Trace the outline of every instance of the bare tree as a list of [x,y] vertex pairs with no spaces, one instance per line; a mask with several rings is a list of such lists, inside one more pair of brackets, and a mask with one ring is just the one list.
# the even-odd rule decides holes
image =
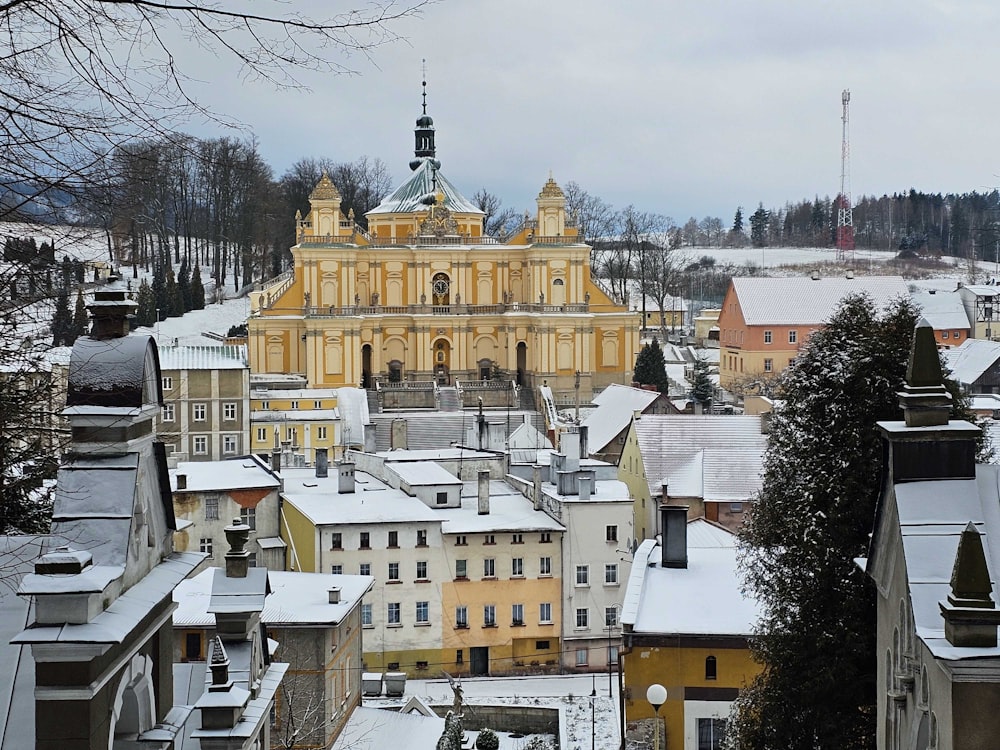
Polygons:
[[485,235],[497,237],[505,236],[520,222],[520,216],[517,210],[511,207],[504,208],[502,200],[499,196],[488,191],[483,187],[475,193],[472,200],[477,207],[485,213],[483,231]]
[[671,327],[673,327],[674,313],[681,308],[675,299],[685,286],[686,278],[685,271],[690,263],[690,257],[679,248],[671,245],[664,237],[658,241],[650,240],[643,240],[637,257],[634,275],[638,282],[640,292],[658,309],[661,334],[665,339],[667,335],[667,313],[671,312]]
[[350,53],[370,54],[376,47],[396,39],[393,22],[418,12],[427,0],[379,0],[325,19],[313,19],[278,0],[235,6],[204,0],[89,0],[9,0],[0,4],[0,136],[4,146],[4,168],[0,183],[0,220],[20,216],[30,208],[54,214],[68,195],[76,195],[91,184],[105,154],[137,138],[154,138],[173,132],[194,115],[210,117],[221,123],[232,124],[197,101],[189,91],[190,71],[182,62],[191,58],[174,39],[183,38],[212,54],[236,61],[244,78],[264,80],[280,87],[299,86],[295,75],[305,69],[341,73],[350,70],[338,58]]

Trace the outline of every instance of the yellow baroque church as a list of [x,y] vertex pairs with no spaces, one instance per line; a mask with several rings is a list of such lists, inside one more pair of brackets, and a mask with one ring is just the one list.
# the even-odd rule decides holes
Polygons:
[[565,194],[550,176],[537,198],[537,214],[504,239],[483,234],[485,214],[445,179],[436,156],[434,126],[425,106],[415,130],[416,144],[411,176],[367,216],[368,231],[355,224],[353,212],[343,215],[339,190],[325,174],[312,192],[308,217],[297,216],[297,243],[292,249],[294,268],[251,293],[251,316],[248,323],[251,372],[262,375],[279,374],[303,376],[309,389],[358,385],[366,388],[435,382],[438,386],[456,386],[462,382],[503,379],[533,390],[547,382],[558,399],[569,400],[577,387],[585,394],[630,380],[638,344],[638,315],[615,303],[591,278],[590,250],[567,219]]

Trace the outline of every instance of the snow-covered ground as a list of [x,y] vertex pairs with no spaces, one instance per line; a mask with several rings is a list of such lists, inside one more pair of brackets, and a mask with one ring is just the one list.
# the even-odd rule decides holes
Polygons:
[[[523,677],[463,678],[461,682],[465,704],[472,713],[477,705],[512,705],[563,709],[563,735],[559,750],[587,750],[592,747],[608,750],[619,747],[621,740],[621,724],[619,707],[618,674],[611,674],[610,698],[607,673],[599,674]],[[437,680],[408,680],[403,698],[365,698],[363,704],[372,707],[402,707],[411,696],[417,696],[430,705],[452,705],[453,691],[444,678]],[[498,732],[502,738],[501,750],[520,750],[531,737],[511,738],[508,734]],[[591,692],[595,690],[597,695],[592,700]]]
[[[159,345],[217,345],[221,343],[217,337],[226,335],[231,326],[246,323],[249,313],[249,299],[244,297],[224,300],[221,304],[209,303],[203,310],[190,312],[180,317],[170,318],[160,322],[152,328],[140,327],[136,330],[153,335]],[[206,332],[216,336],[205,336]]]

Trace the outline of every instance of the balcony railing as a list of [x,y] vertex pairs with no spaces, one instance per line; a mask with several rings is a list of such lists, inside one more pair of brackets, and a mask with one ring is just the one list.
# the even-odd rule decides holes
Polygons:
[[[528,303],[515,303],[484,305],[454,304],[446,305],[415,304],[407,305],[369,305],[281,307],[268,304],[265,297],[262,301],[262,308],[273,314],[286,315],[303,315],[307,317],[322,318],[326,317],[337,318],[341,317],[401,315],[496,315],[526,313],[592,314],[628,312],[620,306],[610,305],[593,305],[588,302],[566,304]],[[269,298],[276,301],[276,296],[272,293]]]

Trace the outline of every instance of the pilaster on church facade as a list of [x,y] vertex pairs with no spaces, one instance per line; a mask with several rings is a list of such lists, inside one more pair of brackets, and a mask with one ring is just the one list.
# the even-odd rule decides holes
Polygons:
[[550,175],[537,197],[537,211],[506,237],[485,235],[485,214],[448,181],[437,158],[433,122],[425,111],[417,121],[415,156],[410,177],[366,216],[367,228],[358,225],[352,211],[344,213],[340,193],[325,173],[310,197],[310,212],[297,218],[297,243],[292,249],[293,271],[262,285],[252,295],[248,339],[253,373],[302,375],[313,389],[413,382],[449,386],[468,381],[504,380],[532,390],[546,381],[557,395],[572,395],[578,375],[584,393],[629,380],[639,343],[636,313],[609,297],[591,276],[590,251],[567,215],[565,194]]

